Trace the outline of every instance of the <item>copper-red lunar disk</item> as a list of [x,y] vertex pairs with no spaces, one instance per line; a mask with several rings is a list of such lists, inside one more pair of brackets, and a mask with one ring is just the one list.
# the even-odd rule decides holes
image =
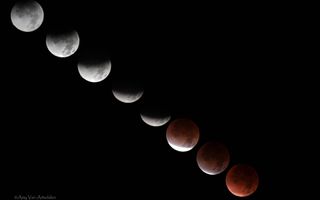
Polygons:
[[191,120],[189,119],[177,119],[173,121],[169,124],[169,125],[166,132],[166,137],[169,144],[173,149],[177,151],[184,152],[189,151],[194,148],[194,147],[198,142],[200,134],[198,126]]
[[222,143],[215,141],[211,141],[206,143],[198,150],[196,159],[199,167],[204,173],[211,175],[216,175],[222,173],[227,167],[230,161],[230,157],[229,152],[226,146]]
[[234,195],[240,197],[245,197],[249,196],[255,192],[257,190],[259,182],[259,178],[257,173],[255,169],[249,165],[243,164],[240,164],[233,166],[228,172],[226,176],[226,184],[229,191]]

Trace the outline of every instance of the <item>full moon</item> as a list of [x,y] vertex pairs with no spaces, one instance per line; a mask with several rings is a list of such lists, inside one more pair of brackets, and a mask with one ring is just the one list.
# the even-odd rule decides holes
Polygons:
[[230,159],[229,151],[225,145],[219,142],[214,141],[210,141],[205,144],[198,150],[196,159],[199,167],[204,173],[211,175],[216,175],[222,173],[227,167],[229,163]]
[[198,142],[200,134],[198,126],[191,120],[189,119],[177,119],[173,121],[169,124],[169,125],[166,132],[166,136],[168,143],[173,149],[177,151],[184,152],[189,151],[194,148],[194,147]]
[[94,60],[92,61],[88,60],[80,61],[78,64],[78,71],[81,77],[86,81],[94,83],[103,81],[109,74],[111,70],[111,61],[107,59],[103,61]]
[[140,115],[142,120],[142,121],[151,126],[155,127],[159,127],[165,125],[171,118],[170,114],[162,110],[159,110],[150,108],[142,111]]
[[226,184],[229,191],[234,195],[240,197],[246,197],[254,193],[256,190],[258,186],[259,182],[259,178],[257,173],[255,169],[252,167],[248,165],[244,164],[240,164],[233,166],[228,172],[226,178]]
[[30,32],[34,31],[40,27],[43,22],[44,18],[44,13],[42,8],[38,2],[34,1],[18,1],[13,7],[11,11],[11,20],[14,26],[19,30],[25,32]]
[[49,51],[54,55],[58,57],[63,58],[68,57],[74,54],[77,50],[78,49],[80,40],[77,31],[74,30],[72,31],[54,34],[52,33],[47,35],[46,40],[46,44]]
[[120,81],[115,81],[113,84],[112,88],[112,92],[115,98],[121,102],[124,103],[133,103],[139,100],[143,95],[144,91],[142,87],[138,84],[133,81],[127,80],[126,81],[122,80]]

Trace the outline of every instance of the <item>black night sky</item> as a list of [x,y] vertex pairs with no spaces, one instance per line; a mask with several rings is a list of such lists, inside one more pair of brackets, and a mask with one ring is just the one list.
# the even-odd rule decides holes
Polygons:
[[[39,1],[45,13],[44,22],[38,30],[27,34],[18,30],[11,24],[10,13],[14,1],[2,5],[1,12],[6,34],[2,46],[5,50],[1,81],[2,99],[2,123],[4,139],[6,165],[10,195],[31,194],[53,195],[60,199],[76,199],[83,197],[90,199],[124,198],[128,195],[133,198],[175,198],[182,199],[194,196],[198,199],[242,199],[232,195],[225,186],[226,171],[238,163],[249,163],[257,170],[260,180],[258,190],[251,196],[243,199],[275,199],[283,182],[284,177],[279,177],[286,165],[280,165],[277,159],[285,158],[287,151],[280,136],[285,130],[283,126],[287,102],[282,98],[286,95],[285,84],[282,80],[283,71],[280,67],[285,45],[282,41],[282,23],[275,19],[276,10],[272,10],[266,5],[220,5],[195,3],[149,2],[132,3],[105,1]],[[200,128],[200,141],[192,151],[181,153],[173,150],[166,141],[165,133],[167,125],[156,128],[147,125],[141,121],[139,114],[144,105],[153,105],[169,110],[173,120],[180,117],[193,119]],[[230,150],[231,163],[224,173],[214,176],[205,175],[198,167],[195,159],[197,151],[202,144],[213,139],[223,141]],[[91,51],[101,52],[111,59],[112,67],[110,75],[103,82],[92,84],[81,78],[77,69],[77,63],[82,54]],[[47,32],[70,26],[79,32],[81,46],[73,56],[66,58],[55,57],[46,49],[45,40]],[[144,85],[144,96],[134,104],[124,104],[114,98],[111,89],[114,81],[128,78]]]

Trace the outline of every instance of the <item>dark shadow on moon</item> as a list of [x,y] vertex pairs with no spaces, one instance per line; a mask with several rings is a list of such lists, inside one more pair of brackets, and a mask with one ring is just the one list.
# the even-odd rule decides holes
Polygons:
[[89,51],[81,52],[79,58],[80,56],[78,63],[78,70],[82,78],[90,82],[100,82],[107,78],[109,75],[111,71],[111,61],[108,55],[105,53],[101,51],[97,50],[92,50],[94,51]]
[[201,146],[197,153],[197,158],[196,156],[197,163],[200,169],[205,173],[211,175],[216,175],[222,173],[228,166],[230,161],[230,157],[229,152],[227,148],[223,143],[213,140],[211,140]]
[[150,105],[144,105],[141,110],[140,115],[143,121],[148,124],[148,125],[157,127],[158,126],[162,126],[169,122],[170,118],[171,120],[171,115],[167,108],[161,105],[152,105],[148,104]]
[[143,97],[144,91],[143,85],[140,83],[136,77],[132,77],[125,76],[121,77],[117,77],[112,83],[112,92],[115,97],[116,98],[120,101],[126,103],[133,103],[137,101]]

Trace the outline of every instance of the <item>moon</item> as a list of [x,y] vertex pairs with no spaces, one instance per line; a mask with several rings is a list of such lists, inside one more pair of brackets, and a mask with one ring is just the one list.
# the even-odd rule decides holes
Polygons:
[[85,80],[89,82],[95,83],[103,81],[109,74],[111,70],[111,61],[107,59],[103,61],[93,60],[94,61],[88,60],[80,61],[78,64],[78,71],[81,77]]
[[172,121],[169,125],[166,132],[166,136],[168,144],[175,150],[181,152],[185,152],[189,151],[194,148],[194,147],[198,142],[200,134],[198,126],[191,120],[189,119],[175,119],[177,120]]
[[199,167],[204,173],[211,175],[216,175],[222,173],[227,167],[230,161],[230,157],[229,152],[226,146],[223,144],[219,142],[214,141],[210,141],[205,144],[198,150],[196,159]]
[[44,18],[44,14],[43,10],[41,6],[38,2],[34,1],[30,0],[32,1],[20,1],[16,3],[13,7],[11,11],[11,20],[14,26],[19,30],[25,32],[31,32],[36,30],[40,27],[43,22]]
[[144,110],[139,114],[142,120],[142,121],[151,126],[155,127],[159,127],[164,125],[169,122],[169,121],[171,118],[170,114],[162,109],[160,110],[153,108],[149,108]]
[[115,98],[121,102],[126,103],[133,103],[139,100],[143,95],[144,91],[142,87],[138,84],[133,81],[128,80],[124,81],[122,80],[120,81],[115,81],[113,84],[112,88],[112,92]]
[[49,51],[55,56],[62,58],[68,57],[74,54],[77,50],[79,46],[80,40],[77,31],[73,30],[71,31],[56,33],[47,34],[46,40],[46,44]]
[[240,197],[246,197],[252,194],[257,190],[259,182],[259,178],[257,173],[255,169],[249,165],[243,164],[239,164],[234,166],[228,171],[226,178],[226,184],[229,191],[234,195]]

